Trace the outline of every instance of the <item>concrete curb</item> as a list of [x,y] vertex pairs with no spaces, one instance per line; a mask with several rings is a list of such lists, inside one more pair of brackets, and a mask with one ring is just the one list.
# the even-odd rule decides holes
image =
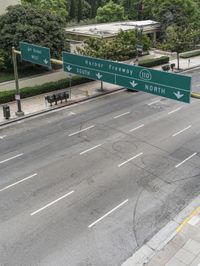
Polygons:
[[72,105],[82,102],[90,100],[94,98],[96,98],[109,94],[113,93],[117,91],[123,90],[125,88],[117,88],[110,91],[105,91],[95,95],[87,97],[77,100],[71,101],[73,102],[67,102],[67,104],[63,104],[58,106],[52,106],[51,109],[47,109],[32,113],[25,115],[21,117],[17,117],[9,120],[6,120],[2,122],[0,122],[0,129],[3,126],[9,125],[9,124],[23,120],[27,119],[28,118],[36,116],[42,114],[48,113],[58,109],[61,109],[66,107]]
[[177,215],[164,227],[150,240],[145,244],[138,250],[128,259],[120,266],[143,266],[147,264],[150,260],[156,253],[162,249],[175,237],[178,232],[177,228],[178,229],[184,222],[184,221],[191,213],[195,211],[196,208],[200,206],[200,195],[196,198],[186,207]]

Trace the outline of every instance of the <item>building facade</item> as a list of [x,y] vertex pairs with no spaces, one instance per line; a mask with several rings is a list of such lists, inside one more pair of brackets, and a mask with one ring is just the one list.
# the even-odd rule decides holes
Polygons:
[[6,12],[6,8],[11,5],[14,5],[21,4],[21,0],[0,0],[0,15],[4,14]]

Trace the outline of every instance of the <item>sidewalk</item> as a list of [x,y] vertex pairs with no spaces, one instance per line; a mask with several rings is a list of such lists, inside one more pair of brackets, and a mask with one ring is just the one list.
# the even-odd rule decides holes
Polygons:
[[198,196],[185,208],[176,216],[163,228],[138,250],[126,261],[121,266],[200,266],[200,196]]
[[[72,87],[71,92],[71,99],[68,99],[67,102],[60,103],[60,100],[56,106],[53,102],[52,108],[49,103],[45,101],[45,96],[47,95],[51,95],[55,93],[59,93],[65,91],[69,93],[70,95],[70,91],[69,88],[66,89],[39,95],[37,96],[26,98],[21,100],[22,111],[25,113],[25,116],[28,116],[36,114],[41,112],[45,112],[56,108],[63,107],[76,102],[86,100],[91,98],[92,97],[98,96],[115,91],[116,90],[121,89],[121,87],[114,85],[106,83],[103,83],[103,91],[101,91],[100,86],[101,86],[100,82],[97,81],[91,82]],[[6,120],[3,115],[3,104],[0,104],[0,126],[11,121],[15,121],[15,120],[20,118],[15,115],[17,109],[17,105],[16,101],[12,102],[6,104],[9,105],[11,115],[10,119]]]
[[[187,223],[186,221],[183,228],[182,227],[177,229],[177,235],[161,250],[151,259],[149,263],[143,264],[146,266],[187,266],[185,265],[194,266],[200,266],[200,215],[198,212],[195,216],[191,215],[191,219],[189,219]],[[199,212],[200,208],[196,211]]]

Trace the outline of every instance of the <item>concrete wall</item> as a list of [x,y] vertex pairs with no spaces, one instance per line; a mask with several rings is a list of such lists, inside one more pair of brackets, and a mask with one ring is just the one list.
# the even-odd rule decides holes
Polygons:
[[21,4],[21,0],[0,0],[0,15],[5,13],[6,12],[6,8],[11,5]]

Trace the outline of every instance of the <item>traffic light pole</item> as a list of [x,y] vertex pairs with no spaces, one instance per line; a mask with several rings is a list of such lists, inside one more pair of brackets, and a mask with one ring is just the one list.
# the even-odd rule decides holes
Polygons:
[[15,97],[17,102],[17,110],[16,115],[19,116],[23,116],[24,114],[24,113],[21,108],[21,101],[20,94],[19,85],[18,76],[17,63],[16,54],[17,54],[15,49],[16,48],[12,47],[12,56],[14,71],[15,84],[16,88],[16,93]]

